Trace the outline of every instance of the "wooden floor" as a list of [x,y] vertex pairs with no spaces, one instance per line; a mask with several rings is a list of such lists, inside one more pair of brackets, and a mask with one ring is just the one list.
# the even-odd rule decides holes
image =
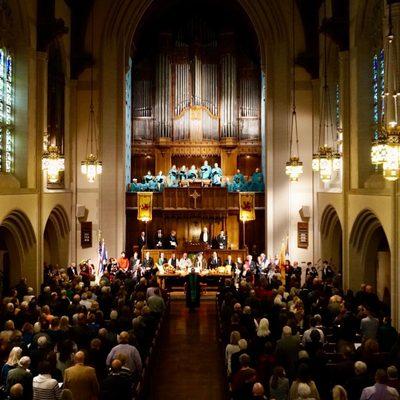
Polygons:
[[170,314],[163,330],[158,352],[155,358],[149,384],[150,391],[145,399],[154,400],[226,400],[225,382],[223,371],[223,361],[216,333],[216,318],[215,299],[208,297],[202,299],[200,308],[195,312],[190,313],[182,299],[172,297]]

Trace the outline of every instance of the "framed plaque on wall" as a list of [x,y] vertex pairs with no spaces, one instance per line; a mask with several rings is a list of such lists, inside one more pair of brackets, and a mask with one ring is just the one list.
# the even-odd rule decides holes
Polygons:
[[298,248],[300,248],[307,249],[309,244],[308,222],[298,222],[298,226],[297,228],[298,230],[297,234],[298,238],[297,243],[298,241]]
[[88,248],[92,247],[92,222],[88,221],[81,223],[81,247],[84,248]]

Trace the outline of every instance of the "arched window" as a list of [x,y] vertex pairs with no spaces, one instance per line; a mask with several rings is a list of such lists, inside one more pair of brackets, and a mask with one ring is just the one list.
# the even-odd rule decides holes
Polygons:
[[372,88],[373,110],[373,135],[374,139],[378,139],[378,126],[382,118],[384,112],[382,98],[384,94],[384,50],[380,50],[373,55],[372,64]]
[[14,100],[15,96],[14,89],[14,78],[13,73],[14,61],[10,52],[5,48],[0,48],[0,172],[10,173],[14,173],[14,136],[15,132],[14,109]]

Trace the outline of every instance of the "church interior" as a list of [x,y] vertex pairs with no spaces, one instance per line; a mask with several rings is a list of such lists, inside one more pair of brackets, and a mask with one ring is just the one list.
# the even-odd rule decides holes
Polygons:
[[[30,356],[31,384],[12,379],[1,369],[0,398],[40,399],[45,397],[40,379],[49,372],[48,352],[59,358],[61,339],[52,334],[65,315],[70,333],[64,337],[76,344],[71,356],[76,365],[64,363],[56,395],[82,400],[115,398],[111,387],[121,387],[121,399],[344,399],[390,398],[367,396],[379,383],[394,398],[399,398],[392,368],[400,368],[400,274],[398,270],[400,259],[400,0],[0,0],[0,363],[8,366],[12,331],[25,338],[25,325],[29,323],[36,339],[25,344],[12,368],[23,368]],[[83,380],[83,373],[66,380],[69,368],[95,368],[94,384]],[[358,393],[350,377],[363,367],[369,370]],[[120,362],[117,346],[136,348]],[[303,364],[297,350],[306,352],[309,372],[301,374]],[[45,358],[38,343],[45,336],[48,350]],[[295,355],[280,343],[289,337]],[[95,388],[93,393],[76,391],[79,386]],[[130,382],[120,369],[131,369]],[[318,368],[324,368],[326,379],[317,375]],[[191,384],[180,379],[186,371]],[[286,379],[291,390],[282,389]],[[319,339],[310,338],[318,330]]]

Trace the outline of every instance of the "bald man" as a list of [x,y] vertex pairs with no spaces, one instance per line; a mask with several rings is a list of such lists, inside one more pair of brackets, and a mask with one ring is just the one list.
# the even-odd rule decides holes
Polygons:
[[118,354],[122,354],[126,356],[127,360],[126,367],[130,369],[130,371],[136,375],[140,375],[142,370],[142,364],[140,355],[137,349],[133,346],[129,344],[129,336],[128,332],[124,331],[119,335],[118,340],[119,344],[111,349],[110,353],[108,354],[106,362],[107,366],[110,366],[112,361],[115,359]]
[[109,375],[102,381],[100,393],[100,400],[106,400],[114,398],[120,400],[132,400],[133,395],[132,388],[133,387],[130,379],[127,374],[122,372],[122,362],[118,359],[114,359],[111,364]]
[[72,392],[74,400],[92,400],[98,398],[99,390],[99,386],[94,368],[84,365],[85,357],[84,353],[82,351],[78,351],[75,355],[74,360],[75,365],[65,370],[64,377],[64,387]]

